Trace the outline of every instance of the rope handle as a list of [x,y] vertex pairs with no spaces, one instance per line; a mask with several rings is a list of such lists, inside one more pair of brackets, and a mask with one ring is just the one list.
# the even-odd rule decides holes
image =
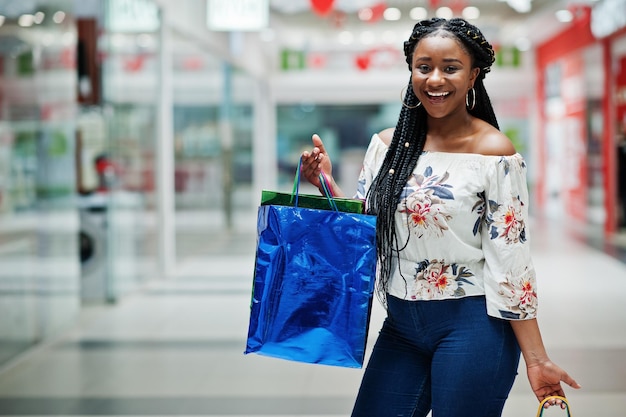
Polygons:
[[321,183],[324,194],[329,202],[329,203],[331,207],[335,211],[339,211],[336,204],[329,181],[327,177],[324,172],[321,172],[319,176],[320,183]]
[[[328,201],[330,208],[337,212],[339,212],[338,208],[334,199],[328,179],[322,171],[319,176],[320,181],[324,195]],[[297,209],[298,206],[299,190],[300,181],[301,177],[301,172],[302,158],[299,158],[298,165],[296,173],[292,190],[291,201]]]
[[543,415],[544,407],[544,406],[547,402],[555,399],[560,400],[564,403],[566,407],[565,409],[567,412],[567,417],[571,417],[571,414],[569,405],[568,401],[565,397],[559,396],[550,396],[541,401],[541,402],[538,409],[536,417],[540,417]]

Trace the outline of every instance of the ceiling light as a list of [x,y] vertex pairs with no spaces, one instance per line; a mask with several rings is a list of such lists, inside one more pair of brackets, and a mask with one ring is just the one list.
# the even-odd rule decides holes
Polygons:
[[66,15],[65,14],[63,11],[57,11],[53,16],[53,21],[58,24],[62,23],[64,20]]
[[571,11],[564,9],[560,10],[558,10],[555,14],[558,21],[564,23],[571,22],[573,19],[573,15]]
[[451,19],[454,15],[452,9],[448,7],[441,7],[436,10],[436,16],[440,18],[447,19]]
[[346,45],[348,45],[352,43],[354,39],[354,37],[352,33],[348,31],[343,31],[338,34],[338,40],[341,44]]
[[34,23],[37,24],[41,24],[43,21],[45,17],[45,15],[43,12],[39,11],[34,16]]
[[22,14],[18,19],[18,25],[22,27],[29,27],[33,25],[34,23],[34,15],[30,14]]
[[410,10],[410,18],[413,20],[418,21],[422,20],[427,19],[428,15],[428,11],[426,8],[422,7],[415,7]]
[[469,6],[471,7],[465,7],[462,12],[462,16],[467,20],[474,20],[479,18],[480,16],[480,11],[477,7],[473,7]]
[[532,0],[506,0],[507,4],[512,8],[518,12],[521,13],[527,13],[531,11],[532,6],[531,4]]
[[391,21],[395,21],[400,20],[401,16],[401,12],[399,8],[390,7],[385,10],[383,16],[385,20]]
[[358,18],[362,21],[370,21],[373,17],[373,12],[371,8],[363,8],[358,11]]

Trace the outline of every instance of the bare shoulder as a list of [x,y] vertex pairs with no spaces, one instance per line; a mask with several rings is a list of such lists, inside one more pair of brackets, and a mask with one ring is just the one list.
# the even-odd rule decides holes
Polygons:
[[500,131],[492,126],[490,126],[482,132],[476,143],[474,152],[484,155],[493,155],[498,156],[507,155],[512,155],[516,153],[516,149],[510,139]]
[[384,142],[386,146],[389,146],[391,143],[395,129],[396,128],[387,128],[378,133],[378,135],[383,142]]

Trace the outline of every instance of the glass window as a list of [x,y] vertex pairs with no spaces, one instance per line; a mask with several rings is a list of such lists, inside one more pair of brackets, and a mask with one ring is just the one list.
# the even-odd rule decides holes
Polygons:
[[104,151],[97,154],[94,162],[99,178],[99,192],[105,196],[107,228],[106,299],[113,300],[137,288],[140,283],[157,276],[158,226],[156,218],[155,150],[158,142],[159,119],[158,114],[160,71],[160,47],[158,13],[157,5],[142,1],[141,7],[132,9],[135,14],[131,19],[126,14],[130,9],[121,7],[119,2],[107,0],[103,32],[98,42],[99,51],[102,58],[102,114],[106,143]]
[[356,192],[356,184],[364,155],[372,135],[386,128],[395,126],[400,110],[400,102],[387,104],[319,105],[305,103],[296,105],[280,105],[277,109],[277,141],[279,168],[279,183],[281,188],[288,188],[292,184],[299,157],[302,151],[311,148],[311,136],[315,133],[319,134],[333,162],[333,173],[336,180],[346,194],[350,196]]
[[75,23],[71,11],[71,1],[0,2],[0,15],[5,17],[0,29],[0,133],[0,312],[0,365],[35,343],[54,333],[75,318],[80,306],[79,288],[78,227],[79,223],[75,197],[75,100],[76,82],[74,56],[76,45]]

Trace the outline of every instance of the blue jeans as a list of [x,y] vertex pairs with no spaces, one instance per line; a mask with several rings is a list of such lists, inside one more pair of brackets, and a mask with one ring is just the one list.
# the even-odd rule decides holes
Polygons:
[[388,296],[388,315],[381,330],[365,372],[351,417],[425,417],[432,408],[432,417],[499,417],[516,376],[521,351],[508,321],[487,317],[484,297],[469,297],[451,300],[433,301],[407,301]]

